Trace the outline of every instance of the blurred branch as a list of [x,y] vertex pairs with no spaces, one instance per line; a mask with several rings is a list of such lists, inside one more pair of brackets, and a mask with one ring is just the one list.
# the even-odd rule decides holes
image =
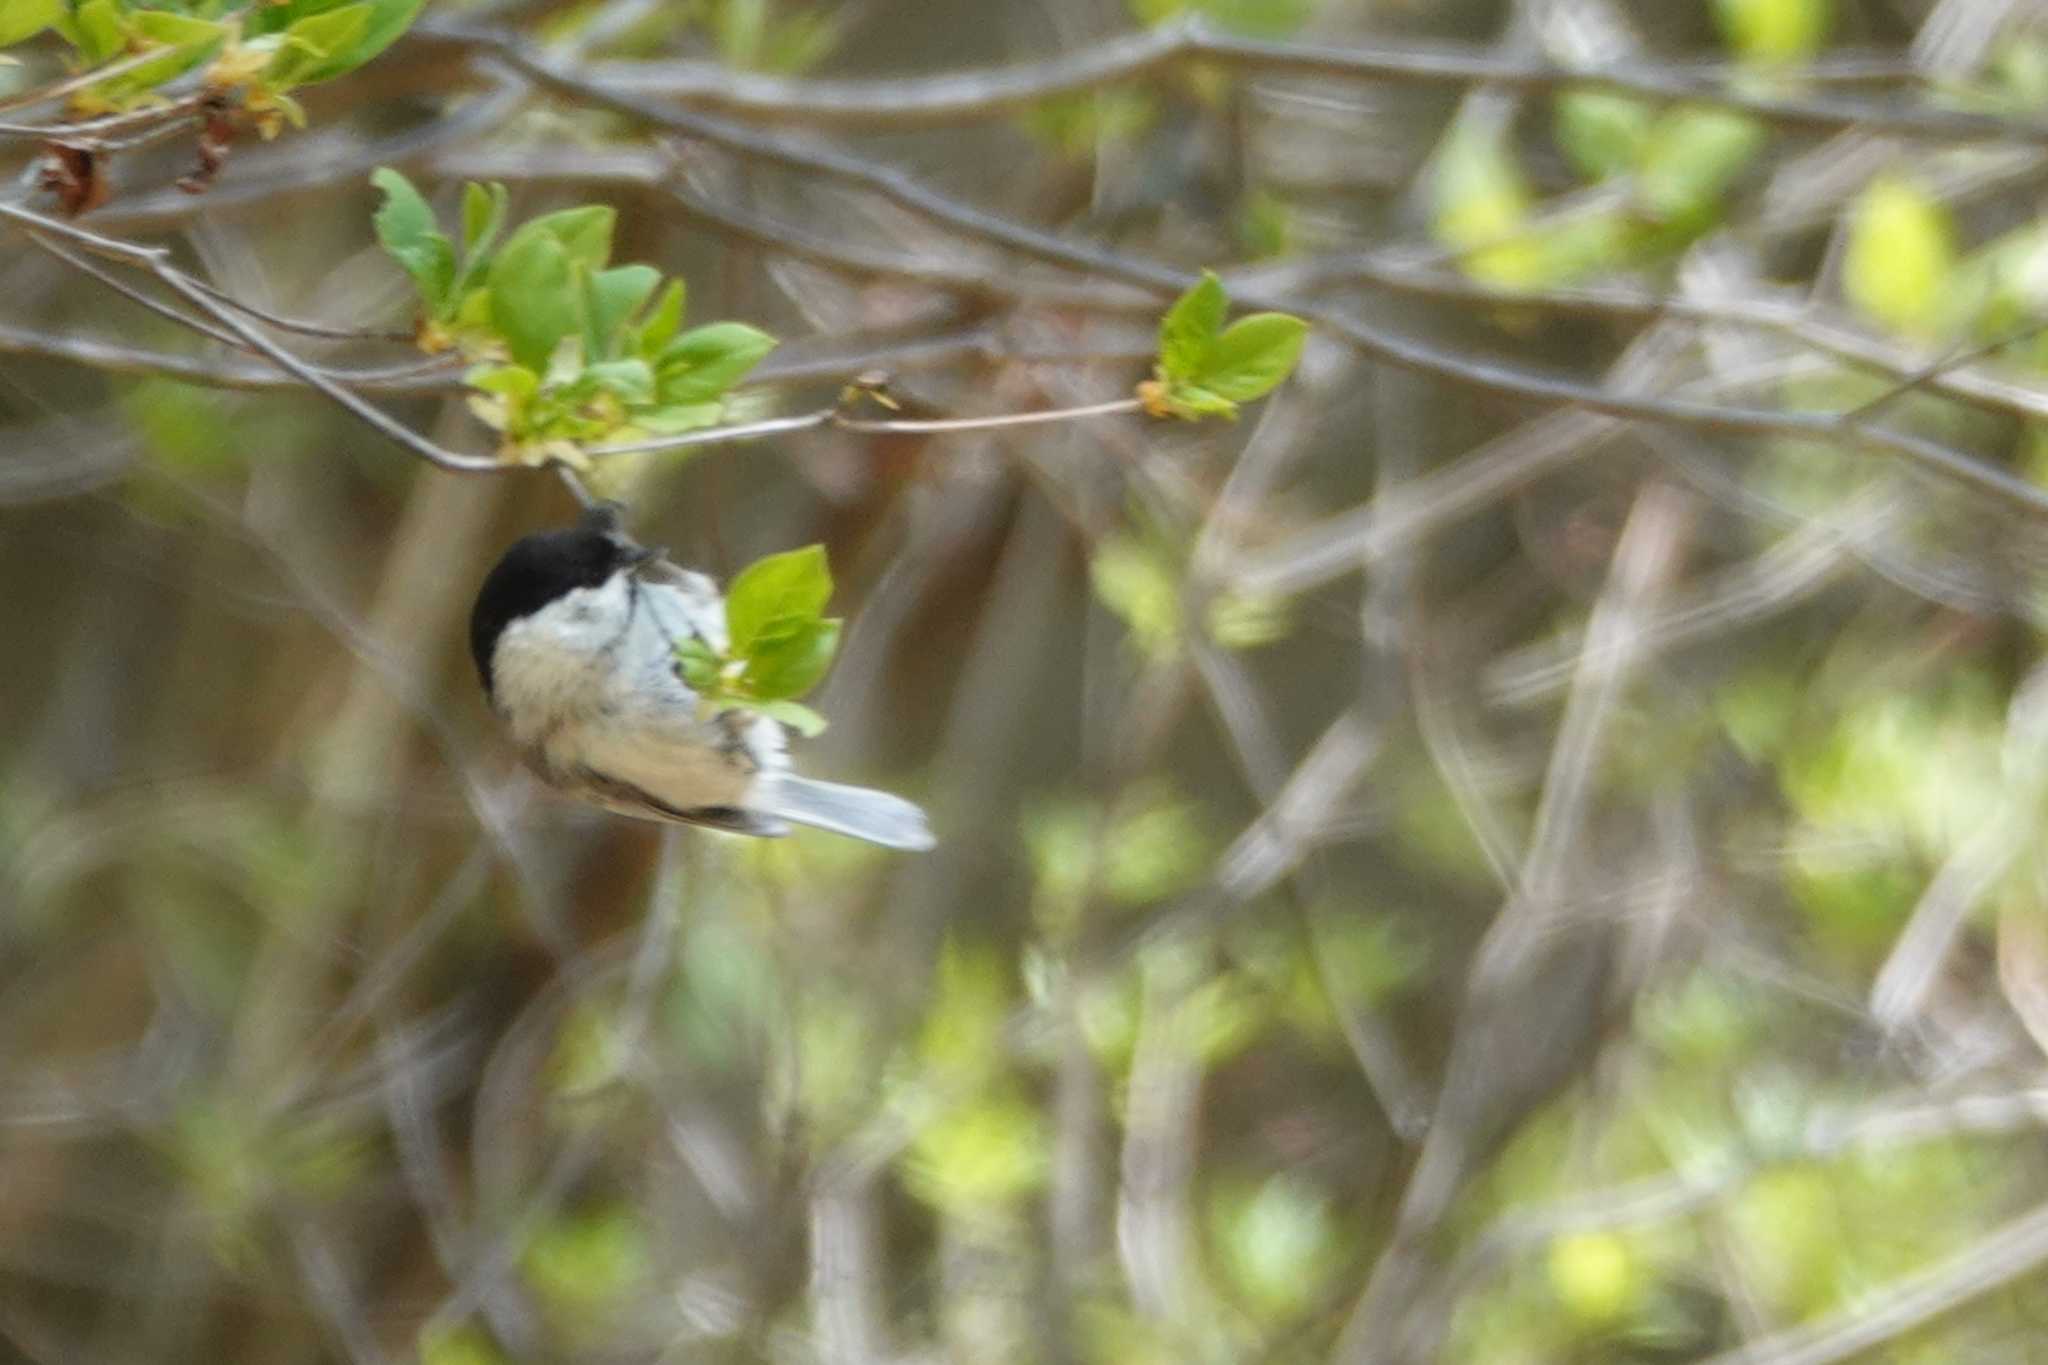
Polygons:
[[2048,1262],[2048,1205],[2011,1221],[1969,1247],[1922,1272],[1893,1280],[1860,1299],[1849,1309],[1712,1357],[1702,1365],[1825,1365],[1850,1358],[1894,1340],[1979,1297],[2003,1288]]
[[[946,226],[1036,259],[1169,295],[1194,285],[1196,275],[1152,260],[1069,239],[966,204],[898,169],[845,152],[771,134],[649,100],[604,84],[576,65],[550,58],[516,36],[497,32],[434,26],[434,31],[455,40],[557,93],[790,170],[853,184]],[[1234,301],[1242,307],[1296,312],[1373,358],[1505,395],[1583,407],[1594,412],[1739,434],[1804,436],[1896,454],[2037,515],[2048,514],[2048,489],[1938,442],[1835,414],[1790,412],[1630,395],[1487,358],[1471,358],[1304,299],[1240,293]]]
[[[1296,43],[1231,35],[1195,17],[1105,39],[1048,59],[962,73],[862,80],[799,79],[744,72],[708,62],[591,62],[590,77],[623,94],[658,97],[758,121],[815,124],[836,129],[925,127],[1005,114],[1033,104],[1147,76],[1167,66],[1195,62],[1258,74],[1457,86],[1484,84],[1525,93],[1584,87],[1635,95],[1660,103],[1700,103],[1733,109],[1788,128],[1854,127],[1962,141],[2048,142],[2048,122],[1928,106],[1772,95],[1744,88],[1739,72],[1718,64],[1621,62],[1583,68],[1506,57],[1486,48],[1456,45]],[[496,34],[454,21],[426,20],[413,29],[418,38],[473,47],[493,44]],[[1836,73],[1823,61],[1800,76],[1921,85],[1910,68],[1855,65]]]

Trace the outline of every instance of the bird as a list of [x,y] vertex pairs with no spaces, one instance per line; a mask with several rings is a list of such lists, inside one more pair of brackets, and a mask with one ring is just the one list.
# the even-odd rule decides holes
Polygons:
[[599,502],[572,526],[528,534],[511,545],[484,577],[472,610],[468,642],[484,693],[529,767],[550,786],[618,814],[762,837],[781,837],[798,823],[900,850],[923,851],[936,843],[920,807],[887,792],[804,777],[794,772],[783,725],[770,717],[740,706],[708,711],[682,674],[677,649],[693,637],[722,657],[728,645],[723,597],[712,578],[669,562],[664,551],[638,544],[622,528],[622,508]]

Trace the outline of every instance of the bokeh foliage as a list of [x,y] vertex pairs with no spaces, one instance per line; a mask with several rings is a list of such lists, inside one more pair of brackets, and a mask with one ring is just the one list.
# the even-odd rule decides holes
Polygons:
[[[2048,94],[2048,39],[2022,5],[1804,0],[1394,6],[1339,0],[836,6],[790,0],[474,5],[15,0],[0,7],[11,89],[120,63],[67,95],[65,119],[131,119],[210,89],[261,135],[195,197],[164,190],[185,150],[142,146],[79,203],[88,228],[161,241],[237,298],[386,335],[378,402],[444,441],[482,420],[515,470],[473,478],[430,471],[320,401],[35,254],[6,266],[0,738],[0,1337],[23,1360],[1296,1361],[1566,1361],[2031,1359],[2040,1349],[2044,930],[2041,519],[1899,455],[1913,441],[2041,486],[2048,233],[2033,194]],[[1145,414],[956,433],[811,430],[771,442],[606,462],[643,538],[731,580],[737,656],[690,666],[809,730],[805,767],[900,788],[932,811],[942,847],[918,860],[808,834],[772,844],[661,832],[549,800],[513,768],[462,657],[468,593],[508,539],[570,511],[542,464],[609,443],[838,404],[885,419],[1110,405],[1140,394]],[[1204,281],[1182,291],[1052,267],[870,193],[665,135],[566,86],[505,88],[460,25],[512,33],[566,71],[675,101],[740,90],[720,116],[942,184],[993,214]],[[913,127],[805,115],[803,80],[903,79],[1044,55],[1159,24],[1200,24],[1219,48]],[[1501,62],[1500,80],[1360,80],[1228,42]],[[1696,406],[1657,423],[1504,397],[1493,363]],[[1403,329],[1472,368],[1395,366],[1267,302]],[[2008,138],[1876,126],[1900,113],[2009,120]],[[1611,67],[1673,84],[1563,78]]]

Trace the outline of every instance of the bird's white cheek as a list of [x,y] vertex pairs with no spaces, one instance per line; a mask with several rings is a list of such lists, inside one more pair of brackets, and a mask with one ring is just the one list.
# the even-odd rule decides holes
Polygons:
[[571,594],[541,612],[509,625],[498,639],[493,665],[495,702],[519,742],[530,744],[560,726],[579,723],[604,710],[613,691],[611,673],[618,666],[612,650],[618,634],[617,616],[606,613],[598,597],[602,589]]

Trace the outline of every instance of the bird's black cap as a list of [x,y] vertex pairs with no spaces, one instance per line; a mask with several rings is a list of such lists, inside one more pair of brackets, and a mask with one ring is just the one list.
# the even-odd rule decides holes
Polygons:
[[603,502],[594,507],[573,527],[527,535],[512,545],[485,578],[473,608],[470,623],[470,649],[487,697],[493,693],[493,656],[498,637],[508,625],[534,613],[573,589],[602,585],[616,570],[645,561],[655,553],[638,545],[621,530],[618,506]]

